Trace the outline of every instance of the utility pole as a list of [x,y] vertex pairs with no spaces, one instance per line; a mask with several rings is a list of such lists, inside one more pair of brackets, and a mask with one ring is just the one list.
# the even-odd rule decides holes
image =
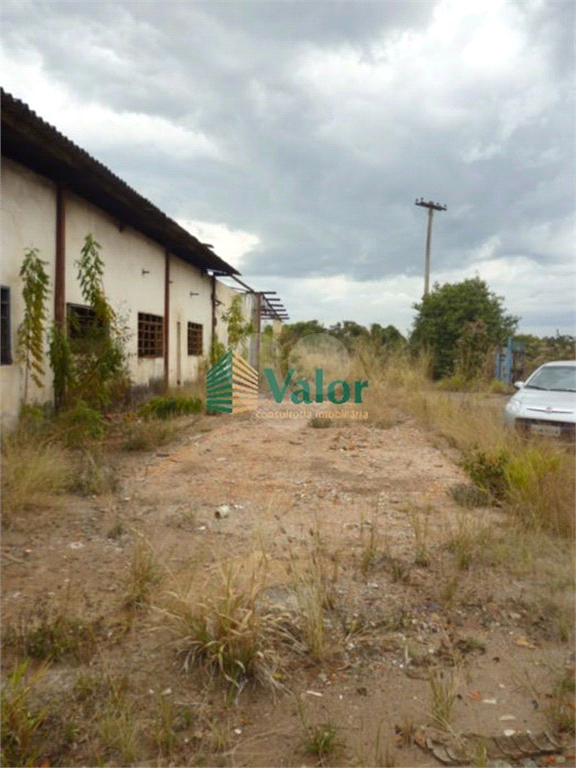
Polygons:
[[423,198],[415,201],[415,205],[427,208],[428,210],[428,219],[426,243],[425,268],[425,281],[424,296],[427,296],[429,292],[430,268],[431,233],[432,229],[433,214],[434,210],[441,211],[446,211],[447,207],[431,201],[425,202]]

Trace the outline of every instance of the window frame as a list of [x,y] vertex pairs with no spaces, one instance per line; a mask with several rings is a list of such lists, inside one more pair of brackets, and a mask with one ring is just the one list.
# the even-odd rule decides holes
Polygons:
[[97,318],[94,310],[91,306],[67,302],[66,307],[66,328],[71,350],[73,354],[91,352],[91,341],[95,347],[108,331],[101,322],[100,324],[101,336],[95,333],[97,327]]
[[187,326],[187,352],[188,356],[194,356],[201,357],[203,354],[203,324],[188,321]]
[[11,320],[11,299],[9,286],[1,285],[0,288],[0,365],[9,365],[13,364],[12,347]]
[[139,359],[154,359],[164,357],[164,317],[150,313],[138,312],[137,327],[137,355]]

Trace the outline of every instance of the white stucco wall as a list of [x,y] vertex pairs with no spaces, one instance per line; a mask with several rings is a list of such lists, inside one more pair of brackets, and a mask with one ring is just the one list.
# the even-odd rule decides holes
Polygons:
[[[170,386],[184,385],[196,381],[202,362],[209,358],[210,353],[212,324],[211,297],[212,286],[210,277],[175,256],[170,257],[170,320],[169,353],[169,380]],[[188,355],[187,334],[189,321],[203,326],[203,356]]]
[[128,227],[123,227],[111,217],[94,206],[74,195],[66,194],[66,302],[84,304],[75,266],[88,233],[92,234],[101,247],[100,255],[104,263],[104,288],[109,302],[117,312],[120,320],[127,325],[129,334],[128,350],[131,375],[135,385],[147,385],[151,381],[164,379],[164,357],[150,358],[137,358],[137,332],[139,311],[164,317],[164,277],[165,263],[164,248]]
[[[2,240],[2,257],[0,261],[0,283],[10,288],[11,340],[12,355],[14,360],[17,328],[23,317],[22,283],[19,273],[26,249],[38,248],[40,257],[47,263],[46,268],[53,289],[54,277],[56,231],[56,188],[52,182],[7,159],[3,159],[1,170],[2,195],[1,204]],[[2,424],[10,426],[16,422],[23,393],[24,380],[22,367],[13,361],[13,365],[0,365],[1,409]],[[46,363],[45,385],[39,389],[29,380],[28,403],[42,403],[52,399],[51,377],[49,367]],[[48,325],[53,322],[54,297],[51,291],[47,303]]]
[[[117,221],[107,214],[69,191],[65,196],[65,252],[66,256],[65,303],[85,304],[77,277],[77,262],[87,234],[91,233],[101,246],[100,255],[104,263],[104,286],[107,297],[129,332],[128,350],[131,379],[134,385],[145,386],[164,381],[164,358],[138,358],[138,312],[165,317],[165,248]],[[48,327],[53,323],[56,227],[56,188],[53,183],[16,163],[2,159],[2,258],[0,266],[0,283],[10,288],[12,345],[14,351],[16,330],[23,314],[19,273],[25,249],[36,247],[47,264],[51,287],[48,305]],[[212,278],[172,254],[170,260],[169,343],[169,385],[173,387],[196,381],[202,363],[209,359],[212,338]],[[2,423],[9,426],[16,421],[22,396],[23,377],[20,364],[15,364],[0,367],[0,384],[2,388]],[[218,340],[227,345],[227,327],[222,317],[238,292],[216,279],[216,315]],[[187,339],[188,321],[203,325],[203,356],[188,355]],[[41,389],[29,384],[29,402],[50,402],[53,397],[51,373],[47,362],[45,384]],[[242,293],[243,311],[246,320],[251,320],[254,296]]]
[[[221,303],[217,308],[217,324],[216,328],[218,339],[227,346],[228,340],[226,322],[222,318],[223,314],[228,310],[235,296],[240,295],[242,299],[242,311],[245,323],[253,321],[253,314],[255,302],[255,298],[254,294],[247,292],[240,292],[218,281],[216,294],[217,298]],[[250,351],[254,343],[254,339],[252,336],[248,341],[247,358],[251,360]]]

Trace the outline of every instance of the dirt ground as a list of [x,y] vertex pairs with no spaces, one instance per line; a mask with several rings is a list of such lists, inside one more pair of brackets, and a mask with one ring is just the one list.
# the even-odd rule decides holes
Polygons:
[[[86,663],[55,662],[38,682],[44,701],[68,701],[81,674],[125,679],[131,703],[151,722],[162,701],[170,702],[175,735],[169,750],[145,748],[147,733],[139,732],[133,765],[303,766],[317,764],[435,766],[445,746],[456,749],[456,764],[525,765],[574,765],[572,744],[551,754],[523,747],[517,734],[531,734],[549,746],[549,711],[557,678],[574,666],[573,644],[553,631],[553,618],[530,600],[540,576],[528,567],[523,574],[474,564],[459,569],[445,543],[459,531],[476,531],[486,524],[499,531],[506,521],[496,508],[463,509],[452,499],[449,488],[470,482],[449,451],[402,413],[380,425],[345,419],[316,429],[306,420],[283,425],[249,415],[196,418],[183,428],[176,443],[148,454],[113,453],[120,486],[114,496],[93,498],[67,497],[65,506],[22,513],[2,535],[2,626],[19,627],[40,615],[63,614],[102,621],[97,653]],[[289,653],[279,680],[284,689],[275,693],[247,683],[233,702],[226,704],[226,690],[198,671],[184,672],[166,620],[167,593],[188,588],[200,599],[221,584],[223,568],[246,584],[254,573],[261,574],[259,604],[298,614],[297,575],[320,562],[333,593],[323,613],[323,646],[320,654]],[[123,603],[136,549],[146,543],[163,572],[149,608],[128,613]],[[67,750],[47,744],[41,765],[90,764],[91,745],[71,737]],[[434,723],[433,682],[454,694],[447,730]],[[334,738],[326,755],[315,753],[309,744],[317,726],[331,727]],[[14,655],[7,645],[2,661],[5,676],[12,668]],[[123,764],[118,753],[101,754],[101,764]]]

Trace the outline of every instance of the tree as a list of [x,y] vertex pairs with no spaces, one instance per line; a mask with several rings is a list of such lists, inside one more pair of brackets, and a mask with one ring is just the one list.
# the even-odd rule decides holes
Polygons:
[[395,326],[389,325],[384,328],[377,323],[373,323],[370,327],[370,336],[373,341],[380,345],[395,349],[401,347],[407,343],[405,339]]
[[24,363],[24,384],[23,403],[27,403],[29,377],[40,388],[43,376],[45,323],[47,318],[46,301],[49,291],[49,278],[45,270],[46,263],[40,259],[38,249],[32,248],[25,252],[24,258],[19,274],[23,281],[24,317],[17,330],[17,359]]
[[51,333],[50,356],[58,408],[64,404],[72,406],[82,403],[101,411],[108,405],[114,394],[128,386],[129,380],[125,350],[128,332],[106,297],[103,284],[104,263],[100,255],[100,244],[89,233],[85,238],[80,257],[75,263],[78,270],[78,278],[83,298],[91,311],[83,325],[80,339],[70,339],[70,331],[74,331],[77,319],[69,317],[68,334],[55,325]]
[[413,307],[417,312],[410,340],[411,348],[416,351],[426,349],[432,356],[432,373],[435,379],[455,374],[459,359],[462,363],[461,371],[468,379],[478,374],[487,355],[496,347],[504,344],[508,336],[513,334],[520,319],[506,313],[503,304],[504,299],[490,291],[486,283],[478,277],[454,284],[434,285],[433,290]]
[[280,345],[293,345],[302,337],[312,334],[322,334],[327,333],[326,328],[317,320],[301,321],[290,324],[283,324],[279,341]]
[[524,348],[525,358],[525,368],[523,376],[525,378],[543,363],[558,360],[574,359],[576,355],[575,340],[574,336],[560,334],[558,330],[555,336],[540,338],[530,334],[519,334],[514,337],[514,340],[522,344]]
[[249,336],[254,333],[254,327],[252,322],[245,320],[242,309],[242,296],[238,294],[234,296],[228,310],[223,313],[222,318],[227,324],[228,347],[235,351],[239,348],[242,355],[246,355],[246,342]]
[[335,337],[348,346],[351,345],[360,338],[366,338],[368,334],[367,328],[353,321],[345,320],[345,321],[337,323],[329,327],[328,332],[331,335]]

